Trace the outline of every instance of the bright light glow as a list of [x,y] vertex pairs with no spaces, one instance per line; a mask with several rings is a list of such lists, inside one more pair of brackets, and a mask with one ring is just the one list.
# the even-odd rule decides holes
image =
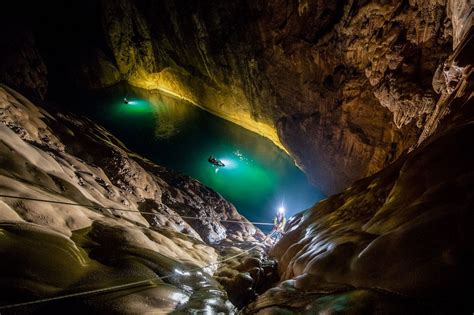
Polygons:
[[285,208],[282,206],[281,205],[278,209],[279,214],[280,213],[284,213],[285,212]]
[[186,271],[182,271],[178,269],[175,269],[175,273],[185,276],[189,276],[190,274],[190,273]]
[[224,163],[225,167],[223,168],[230,169],[234,168],[238,165],[237,164],[234,160],[225,158],[223,159],[219,159]]
[[178,304],[184,304],[188,302],[189,300],[189,296],[183,293],[179,292],[173,292],[172,294],[171,292],[170,298],[178,302],[180,303]]
[[128,101],[128,105],[135,105],[138,103],[135,101]]

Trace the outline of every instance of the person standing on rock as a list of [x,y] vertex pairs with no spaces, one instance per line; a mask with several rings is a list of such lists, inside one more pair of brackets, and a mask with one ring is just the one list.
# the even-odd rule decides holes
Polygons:
[[285,209],[281,206],[278,210],[276,217],[274,219],[274,226],[272,232],[272,237],[275,241],[275,242],[279,240],[282,236],[284,233],[284,229],[286,224]]

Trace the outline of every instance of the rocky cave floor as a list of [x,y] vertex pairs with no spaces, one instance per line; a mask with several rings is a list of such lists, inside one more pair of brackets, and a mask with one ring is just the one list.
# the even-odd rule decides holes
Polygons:
[[[473,290],[473,194],[472,190],[474,151],[465,149],[471,145],[474,128],[472,106],[465,106],[468,96],[460,97],[453,106],[457,110],[440,133],[381,172],[359,181],[344,191],[291,218],[285,237],[272,248],[263,242],[264,235],[215,192],[188,177],[163,168],[126,149],[121,142],[100,126],[85,118],[46,110],[33,104],[20,94],[4,85],[0,87],[0,190],[1,194],[25,197],[30,199],[0,199],[1,292],[1,304],[5,305],[140,282],[134,285],[88,295],[1,310],[3,314],[54,313],[65,311],[72,314],[95,313],[189,313],[193,312],[263,314],[307,313],[382,314],[454,314],[470,312],[472,306],[469,299]],[[34,198],[51,200],[58,203],[41,203]]]
[[[1,148],[0,193],[4,195],[21,196],[29,199],[0,198],[0,210],[1,292],[1,305],[11,304],[61,295],[104,288],[159,277],[167,277],[104,293],[1,310],[2,314],[15,314],[56,312],[67,309],[69,313],[82,314],[86,312],[127,313],[166,312],[185,313],[201,311],[231,313],[246,305],[278,279],[275,262],[267,257],[268,243],[263,242],[264,234],[237,213],[235,208],[213,191],[194,180],[161,167],[129,151],[115,138],[103,128],[86,119],[63,113],[51,113],[34,105],[22,96],[3,85],[0,89],[0,142]],[[46,203],[30,199],[46,199],[60,203]],[[200,219],[182,219],[181,215]],[[132,212],[113,210],[129,208]],[[74,202],[83,206],[68,205]]]
[[[99,7],[96,1],[82,1],[75,5],[39,2],[27,13],[21,1],[1,19],[2,43],[0,50],[0,195],[0,314],[145,314],[150,313],[347,314],[473,314],[474,278],[474,120],[473,87],[474,15],[472,0],[406,1],[278,1],[244,0],[232,1],[160,1],[102,0]],[[263,134],[287,150],[308,176],[328,191],[337,193],[289,219],[285,236],[271,249],[263,242],[264,234],[240,215],[232,204],[196,180],[159,166],[127,149],[118,139],[91,120],[66,113],[67,101],[54,109],[48,101],[66,99],[69,91],[97,90],[123,81],[141,88],[167,90],[220,116]],[[9,308],[3,306],[66,295],[68,298]],[[16,90],[31,96],[32,102]],[[73,295],[91,291],[95,294]]]

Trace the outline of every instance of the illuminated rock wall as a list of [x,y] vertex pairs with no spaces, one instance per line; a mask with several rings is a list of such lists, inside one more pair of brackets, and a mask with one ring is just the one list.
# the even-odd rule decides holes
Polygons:
[[[248,313],[305,312],[313,314],[325,313],[376,314],[459,314],[471,312],[472,303],[469,297],[473,291],[474,235],[473,231],[474,219],[472,212],[474,201],[472,185],[474,178],[474,151],[470,149],[474,131],[473,70],[465,74],[449,98],[443,98],[442,106],[452,112],[441,120],[437,133],[429,137],[410,153],[376,174],[356,182],[341,193],[330,197],[289,220],[286,234],[271,252],[278,260],[282,282],[259,297],[255,303],[249,307]],[[472,36],[463,39],[455,52],[453,60],[465,67],[473,67],[462,60],[472,62],[471,54],[474,43]]]
[[[166,313],[174,311],[193,312],[231,313],[234,308],[222,286],[212,277],[218,266],[216,262],[220,257],[241,253],[244,248],[255,247],[260,260],[264,260],[263,234],[238,213],[234,206],[225,200],[217,193],[191,178],[157,165],[130,151],[105,129],[89,120],[64,113],[51,113],[35,105],[20,94],[0,84],[0,194],[20,197],[25,199],[13,199],[2,196],[0,202],[0,250],[2,257],[0,264],[0,288],[5,294],[0,299],[0,306],[72,293],[98,289],[154,278],[154,283],[147,281],[129,291],[122,289],[118,295],[102,295],[100,300],[89,299],[86,295],[74,303],[74,314],[93,313],[118,313],[125,314],[153,312]],[[16,308],[14,312],[43,312],[46,307],[51,313],[63,313],[70,307],[70,299],[63,304],[47,303],[25,308]],[[233,275],[222,279],[228,286],[246,269],[232,270],[240,262],[233,259],[225,269]],[[254,280],[263,277],[263,270],[248,276],[245,288],[252,294]],[[206,267],[195,272],[185,271],[199,267]],[[36,199],[52,201],[41,203]]]
[[406,149],[415,143],[427,119],[434,110],[438,97],[431,88],[431,79],[440,62],[444,60],[452,48],[453,19],[456,42],[469,5],[434,2],[349,3],[345,4],[324,1],[292,3],[259,1],[209,4],[206,0],[191,4],[173,1],[157,4],[147,1],[132,4],[126,0],[117,2],[103,1],[103,26],[120,71],[130,84],[146,88],[158,88],[174,93],[214,113],[268,137],[278,144],[282,143],[315,183],[328,192],[338,191],[354,180],[372,174],[392,162]]
[[[37,6],[38,24],[35,30],[48,71],[52,90],[62,90],[65,82],[71,82],[78,87],[99,88],[124,80],[133,85],[149,89],[158,88],[186,99],[216,114],[266,136],[286,148],[313,181],[327,192],[338,192],[355,180],[374,173],[393,162],[408,148],[417,142],[439,99],[432,86],[433,75],[467,31],[472,22],[472,6],[468,0],[452,1],[304,1],[191,1],[113,1],[103,0],[99,2],[86,1],[80,5],[62,8],[64,15],[53,15],[46,5]],[[84,28],[92,38],[68,36],[77,29]],[[48,29],[42,21],[60,21]],[[68,43],[63,47],[54,45],[59,41]]]

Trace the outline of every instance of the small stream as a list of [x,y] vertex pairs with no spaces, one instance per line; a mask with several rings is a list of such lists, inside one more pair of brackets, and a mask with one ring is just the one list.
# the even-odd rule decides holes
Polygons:
[[[197,179],[218,192],[237,207],[238,211],[252,221],[270,222],[279,206],[284,206],[288,217],[311,206],[325,195],[309,183],[304,173],[294,165],[293,160],[283,151],[273,144],[270,140],[211,114],[189,103],[156,91],[147,91],[129,87],[115,86],[95,95],[79,99],[74,109],[77,113],[82,114],[103,125],[122,141],[128,148],[159,164],[186,174]],[[211,155],[224,162],[226,167],[215,167],[207,161]],[[124,94],[129,101],[128,105],[123,102]]]

